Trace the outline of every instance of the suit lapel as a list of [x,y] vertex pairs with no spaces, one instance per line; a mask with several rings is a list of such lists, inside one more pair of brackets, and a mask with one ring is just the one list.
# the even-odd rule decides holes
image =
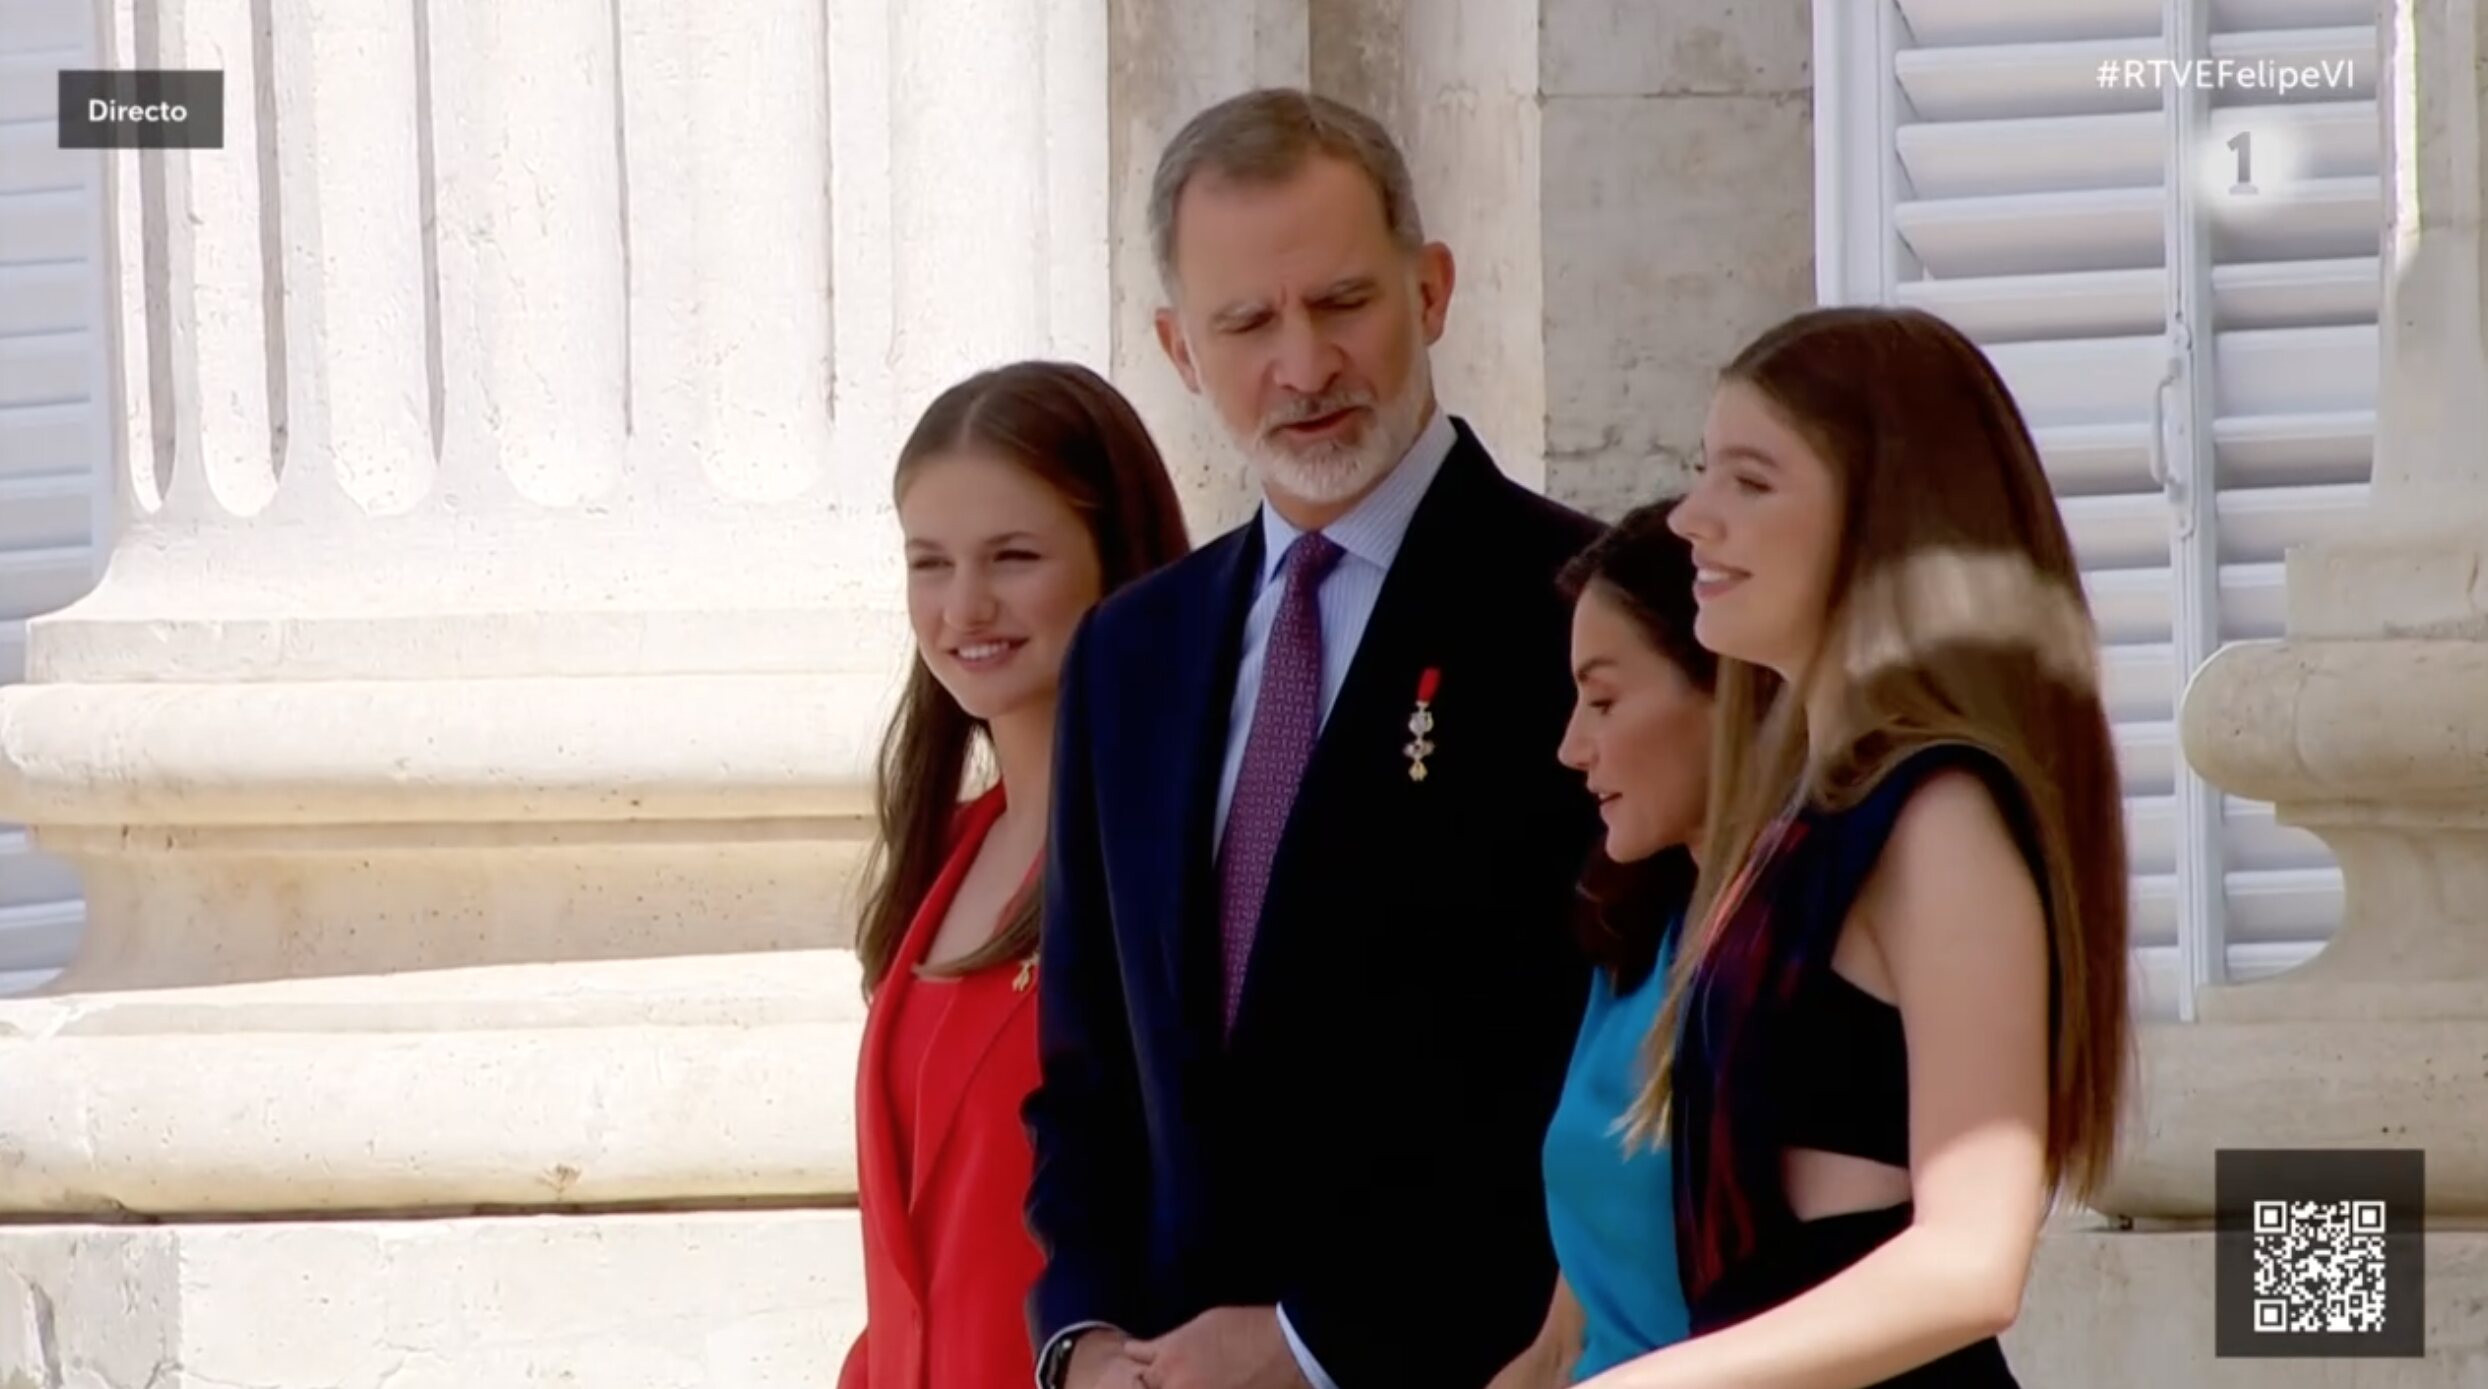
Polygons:
[[1257,590],[1264,553],[1259,511],[1243,525],[1214,543],[1224,550],[1203,571],[1204,592],[1186,597],[1184,610],[1215,614],[1213,622],[1191,624],[1172,636],[1168,666],[1182,683],[1170,696],[1170,707],[1186,715],[1171,722],[1164,765],[1183,769],[1174,808],[1182,823],[1180,863],[1173,868],[1175,892],[1165,942],[1166,985],[1195,1041],[1211,1056],[1223,1050],[1218,889],[1212,848],[1217,804],[1246,619]]
[[[1019,986],[1020,972],[1016,968],[1004,975],[991,972],[934,987],[950,991],[941,1041],[929,1058],[922,1099],[926,1107],[919,1116],[910,1189],[910,1211],[921,1203],[974,1080],[1002,1034],[1036,994],[1034,988]],[[1032,890],[1038,873],[1034,864],[1021,890]]]
[[[1466,576],[1474,567],[1465,546],[1487,487],[1497,475],[1490,460],[1462,425],[1458,440],[1414,514],[1301,781],[1275,859],[1236,1025],[1235,1045],[1242,1046],[1253,1020],[1255,987],[1271,936],[1302,916],[1291,897],[1303,883],[1303,868],[1323,849],[1324,827],[1357,788],[1374,786],[1376,778],[1406,775],[1405,745],[1420,678],[1427,667],[1444,668],[1457,620],[1468,604]],[[1455,669],[1443,671],[1446,681],[1460,678]]]
[[893,1023],[917,985],[912,970],[921,959],[926,936],[922,913],[911,925],[869,1010],[860,1050],[859,1113],[859,1185],[884,1197],[864,1204],[862,1214],[871,1242],[881,1249],[906,1296],[921,1306],[922,1293],[919,1255],[901,1196],[905,1175],[900,1165],[892,1106],[896,1102],[890,1071],[890,1035]]
[[[920,985],[915,976],[984,835],[1001,809],[999,795],[967,807],[962,817],[960,838],[900,943],[868,1015],[860,1052],[859,1173],[878,1191],[894,1197],[906,1191],[906,1202],[885,1199],[870,1203],[862,1213],[873,1238],[885,1252],[907,1295],[921,1307],[923,1296],[920,1256],[907,1215],[914,1203],[915,1175],[901,1171],[892,1106],[898,1101],[890,1071],[890,1034],[896,1019],[907,1005],[928,1006],[939,1000],[913,998]],[[917,1150],[920,1157],[928,1131],[919,1122]]]

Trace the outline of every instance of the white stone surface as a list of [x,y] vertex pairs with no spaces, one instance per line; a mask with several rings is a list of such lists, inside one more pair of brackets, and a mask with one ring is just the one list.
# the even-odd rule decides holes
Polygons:
[[1811,0],[1747,0],[1743,3],[1646,4],[1633,0],[1541,0],[1544,80],[1548,91],[1574,97],[1600,96],[1626,98],[1778,94],[1804,91],[1811,85]]
[[2013,1368],[2024,1389],[2158,1389],[2477,1389],[2488,1382],[2488,1230],[2447,1228],[2428,1235],[2424,1359],[2215,1358],[2215,1236],[2206,1229],[2055,1230],[2042,1245],[2020,1319],[2003,1339]]
[[1108,106],[1114,162],[1110,192],[1113,318],[1110,374],[1148,425],[1178,485],[1192,536],[1202,541],[1247,516],[1258,497],[1246,460],[1224,436],[1207,402],[1188,393],[1154,334],[1154,312],[1168,300],[1150,248],[1148,204],[1158,153],[1194,114],[1217,101],[1262,86],[1307,84],[1310,74],[1309,0],[1220,0],[1216,3],[1168,3],[1164,0],[1110,0]]
[[[670,5],[584,6],[565,0],[524,21],[478,12],[366,23],[288,10],[271,42],[272,158],[124,161],[114,166],[130,516],[111,576],[94,599],[38,629],[30,677],[64,683],[163,677],[551,675],[769,669],[885,672],[894,656],[887,465],[899,434],[935,391],[975,368],[1025,354],[1101,357],[1108,329],[1102,9],[1019,0],[845,1],[825,9],[774,1],[696,25]],[[162,42],[223,54],[244,115],[257,73],[243,27],[199,6],[166,12]],[[141,6],[115,6],[116,53],[135,53]],[[557,69],[507,56],[550,44],[565,55]],[[122,640],[118,622],[152,622],[151,643]]]
[[226,67],[230,151],[113,163],[126,516],[108,574],[90,597],[32,626],[28,685],[0,693],[0,807],[79,867],[90,900],[86,948],[61,987],[114,988],[483,963],[834,944],[840,938],[877,735],[908,658],[888,476],[897,440],[932,394],[974,369],[1022,356],[1104,357],[1109,338],[1107,9],[1027,0],[751,4],[727,19],[652,3],[390,13],[284,6],[255,37],[248,15],[113,0],[108,50]]
[[114,988],[527,961],[844,945],[869,816],[861,774],[878,736],[886,676],[754,672],[679,676],[28,685],[0,700],[0,770],[13,813],[43,824],[46,847],[84,866],[93,929],[58,989]]
[[1719,370],[1752,336],[1814,301],[1810,10],[1804,0],[1648,4],[1635,0],[1549,0],[1544,9],[1543,194],[1548,486],[1552,494],[1605,516],[1682,489]]
[[0,1002],[0,1210],[95,1216],[572,1207],[654,1202],[823,1201],[854,1195],[853,1084],[864,1011],[856,960],[848,951],[786,952],[456,970]]
[[1476,429],[1506,473],[1532,487],[1544,487],[1547,406],[1543,221],[1536,213],[1542,181],[1539,88],[1540,7],[1497,0],[1353,0],[1316,7],[1313,14],[1312,86],[1377,115],[1396,135],[1411,168],[1428,234],[1451,248],[1457,273],[1451,313],[1432,357],[1438,396]]
[[16,1389],[816,1389],[831,1385],[862,1320],[859,1235],[853,1211],[805,1210],[308,1223],[280,1222],[121,1227],[21,1225],[0,1229],[0,1386]]
[[[2434,529],[2452,514],[2475,543],[2488,542],[2488,396],[2480,389],[2488,371],[2488,301],[2483,213],[2488,211],[2488,138],[2481,82],[2488,69],[2488,26],[2476,0],[2385,0],[2378,99],[2387,143],[2385,272],[2390,311],[2380,323],[2385,359],[2374,482],[2377,505],[2414,532]],[[2488,600],[2465,635],[2488,640]]]
[[1314,12],[1314,86],[1379,113],[1403,134],[1432,232],[1450,243],[1461,266],[1452,319],[1435,358],[1444,397],[1477,425],[1508,470],[1564,501],[1606,515],[1681,489],[1718,369],[1755,332],[1813,302],[1810,8],[1805,0],[1775,0],[1761,7],[1713,0],[1655,5],[1633,0],[1549,0],[1522,6],[1467,0],[1342,0]]
[[1798,182],[1751,178],[1725,167],[1751,160],[1765,168],[1806,170],[1811,156],[1810,112],[1802,100],[1767,97],[1550,100],[1545,116],[1550,174],[1547,212],[1551,484],[1560,495],[1606,514],[1679,490],[1698,449],[1701,425],[1721,368],[1755,333],[1811,302],[1810,192]]
[[2396,1011],[2361,1017],[2315,1013],[2272,1020],[2207,1018],[2194,1023],[2151,1027],[2142,1036],[2142,1066],[2120,1160],[2097,1206],[2124,1216],[2163,1220],[2209,1220],[2215,1213],[2216,1152],[2222,1148],[2425,1149],[2430,1216],[2478,1221],[2488,1213],[2488,1067],[2488,1022],[2477,1013],[2428,1015],[2422,998],[2393,1000]]
[[2481,343],[2482,81],[2488,50],[2476,0],[2398,0],[2386,10],[2380,102],[2390,146],[2384,269],[2389,300],[2373,506],[2354,532],[2290,552],[2288,637],[2225,647],[2192,678],[2178,721],[2188,760],[2222,790],[2275,803],[2279,821],[2318,833],[2342,862],[2346,913],[2337,934],[2308,964],[2270,979],[2203,990],[2197,1032],[2159,1034],[2150,1070],[2164,1088],[2143,1100],[2159,1117],[2134,1133],[2126,1178],[2106,1208],[2130,1214],[2209,1204],[2210,1145],[2338,1143],[2426,1148],[2431,1212],[2488,1212],[2488,912],[2488,597],[2477,581],[2488,546],[2488,477],[2475,415],[2488,391],[2488,352]]

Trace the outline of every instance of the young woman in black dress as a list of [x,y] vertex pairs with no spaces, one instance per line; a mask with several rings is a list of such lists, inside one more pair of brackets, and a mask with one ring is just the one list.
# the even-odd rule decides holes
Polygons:
[[1597,1389],[2001,1389],[2015,1384],[1997,1339],[2014,1319],[2050,1199],[2094,1190],[2110,1158],[2129,1060],[2127,876],[2119,773],[2099,686],[2097,638],[2068,539],[2024,419],[1986,357],[1952,327],[1917,311],[1847,308],[1809,312],[1764,334],[1727,369],[1706,425],[1703,470],[1671,521],[1695,549],[1698,641],[1721,657],[1713,792],[1691,925],[1654,1030],[1635,1132],[1671,1144],[1679,1258],[1693,1336],[1587,1381]]

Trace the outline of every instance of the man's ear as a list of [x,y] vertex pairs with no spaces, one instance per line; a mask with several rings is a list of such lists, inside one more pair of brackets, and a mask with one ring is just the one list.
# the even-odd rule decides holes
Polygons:
[[1450,249],[1442,242],[1429,242],[1417,252],[1416,279],[1421,311],[1421,321],[1428,345],[1438,342],[1445,329],[1449,305],[1456,280],[1456,268]]
[[1198,374],[1178,315],[1172,307],[1162,307],[1155,311],[1154,324],[1161,348],[1175,367],[1188,390],[1196,394],[1201,390]]

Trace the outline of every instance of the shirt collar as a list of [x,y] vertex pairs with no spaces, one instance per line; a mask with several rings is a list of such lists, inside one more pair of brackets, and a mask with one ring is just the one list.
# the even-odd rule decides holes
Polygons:
[[[1404,539],[1415,512],[1458,440],[1450,415],[1437,405],[1427,426],[1393,471],[1351,510],[1322,531],[1347,553],[1387,571]],[[1260,577],[1263,586],[1271,581],[1291,545],[1302,533],[1265,500],[1260,510],[1265,549]]]

